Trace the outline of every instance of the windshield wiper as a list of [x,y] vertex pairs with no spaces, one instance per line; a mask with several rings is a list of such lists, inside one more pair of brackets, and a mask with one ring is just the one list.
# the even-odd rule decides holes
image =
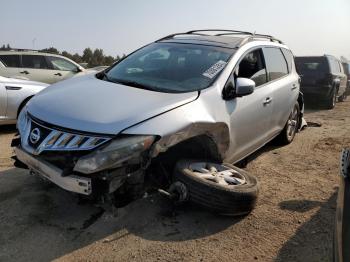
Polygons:
[[135,81],[129,80],[113,79],[114,80],[110,80],[110,81],[121,84],[134,87],[148,90],[152,90],[155,91],[156,89],[146,85],[140,83]]

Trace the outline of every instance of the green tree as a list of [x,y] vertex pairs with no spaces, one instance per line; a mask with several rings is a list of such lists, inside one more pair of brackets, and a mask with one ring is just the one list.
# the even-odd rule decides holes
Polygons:
[[92,50],[89,48],[85,48],[83,52],[82,58],[83,62],[87,63],[89,64],[92,58],[93,54]]
[[101,65],[104,65],[105,61],[104,62],[105,58],[103,52],[103,50],[101,49],[95,49],[93,53],[93,55],[91,61],[89,63],[89,67],[93,67]]
[[72,60],[76,62],[77,63],[82,63],[83,61],[81,56],[77,53],[76,53],[72,56]]
[[40,52],[43,52],[55,54],[59,54],[60,53],[57,49],[53,47],[48,47],[50,48],[41,49]]
[[113,64],[115,60],[114,57],[110,56],[106,56],[104,59],[104,65],[107,65],[108,66]]
[[66,51],[63,51],[61,54],[61,55],[66,57],[70,59],[74,58],[73,57],[73,55]]

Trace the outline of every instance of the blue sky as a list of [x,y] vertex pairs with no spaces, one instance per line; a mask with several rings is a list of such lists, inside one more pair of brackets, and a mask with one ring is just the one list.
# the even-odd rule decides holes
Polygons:
[[106,53],[114,56],[129,52],[141,46],[168,34],[203,28],[220,28],[255,31],[258,33],[271,34],[281,39],[298,55],[333,54],[337,56],[344,55],[350,60],[350,0],[344,0],[214,0],[179,0],[175,1],[159,0],[138,1],[134,0],[123,1],[101,0],[97,1],[69,0],[54,1],[50,0],[0,0],[2,12],[0,16],[0,44],[10,43],[11,46],[21,48],[33,48],[33,38],[36,49],[53,46],[62,51],[76,52],[81,53],[85,47],[102,48]]

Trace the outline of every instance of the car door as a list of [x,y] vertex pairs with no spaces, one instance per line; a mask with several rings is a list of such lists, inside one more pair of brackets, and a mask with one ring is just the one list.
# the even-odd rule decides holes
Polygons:
[[243,158],[257,149],[267,142],[268,128],[269,130],[272,111],[272,94],[268,83],[267,82],[267,74],[262,49],[258,48],[247,51],[242,57],[235,68],[231,78],[236,79],[239,77],[248,78],[254,81],[256,84],[255,90],[252,94],[242,97],[238,97],[225,103],[230,116],[230,148],[228,154],[228,159],[233,162],[235,162]]
[[6,114],[7,104],[7,93],[6,89],[5,84],[0,82],[0,119],[3,118],[5,118]]
[[9,77],[19,77],[20,75],[20,56],[15,54],[1,54],[0,57],[0,76]]
[[81,70],[74,64],[68,60],[60,57],[54,56],[46,56],[46,59],[49,66],[54,72],[53,73],[55,77],[55,82],[64,80],[73,76]]
[[45,56],[38,54],[22,54],[21,58],[22,62],[22,67],[20,73],[22,74],[29,79],[33,81],[37,81],[46,83],[50,84],[55,82],[54,70],[51,70],[48,65],[47,60],[46,62]]
[[285,49],[284,54],[282,49],[278,47],[264,47],[263,50],[268,74],[269,86],[272,93],[271,96],[273,100],[272,104],[271,124],[268,129],[268,137],[271,138],[277,134],[283,129],[294,106],[297,100],[299,93],[299,78],[294,69],[295,66],[293,56],[289,50]]

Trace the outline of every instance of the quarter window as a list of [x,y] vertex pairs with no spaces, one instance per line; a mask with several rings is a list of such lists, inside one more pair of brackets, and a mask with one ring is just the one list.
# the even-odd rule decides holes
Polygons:
[[20,66],[20,60],[19,55],[1,55],[0,58],[0,60],[4,66],[8,67],[12,67],[19,68]]
[[332,73],[339,73],[340,71],[339,63],[332,57],[329,57],[329,61]]
[[284,57],[280,48],[268,47],[264,49],[264,55],[269,77],[269,81],[272,81],[280,78],[288,74],[288,69],[287,65],[286,60]]
[[260,86],[266,83],[267,81],[267,74],[265,64],[262,55],[262,51],[263,50],[259,49],[246,54],[234,71],[235,77],[235,78],[240,77],[244,78],[248,78],[254,81],[256,85],[256,87]]
[[26,68],[41,69],[49,69],[45,59],[44,56],[36,55],[22,55],[22,67]]
[[287,49],[283,49],[285,48],[281,49],[286,59],[288,67],[288,71],[291,72],[292,72],[294,63],[294,57],[291,51]]

